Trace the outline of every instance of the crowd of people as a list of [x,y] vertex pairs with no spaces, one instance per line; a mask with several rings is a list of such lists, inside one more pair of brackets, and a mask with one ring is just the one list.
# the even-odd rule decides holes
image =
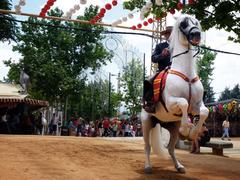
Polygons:
[[69,132],[65,135],[75,136],[94,137],[129,137],[142,136],[142,132],[141,123],[139,119],[138,118],[128,119],[120,119],[116,118],[110,119],[107,117],[102,118],[104,119],[93,121],[87,121],[80,117],[81,118],[74,118],[72,117],[65,127],[62,127],[62,130],[67,128]]

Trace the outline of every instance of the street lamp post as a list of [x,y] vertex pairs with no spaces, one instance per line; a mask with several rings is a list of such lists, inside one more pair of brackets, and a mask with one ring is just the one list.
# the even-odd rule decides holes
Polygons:
[[110,119],[111,116],[111,76],[117,76],[114,74],[109,73],[109,95],[108,102],[109,100],[108,105],[108,113]]

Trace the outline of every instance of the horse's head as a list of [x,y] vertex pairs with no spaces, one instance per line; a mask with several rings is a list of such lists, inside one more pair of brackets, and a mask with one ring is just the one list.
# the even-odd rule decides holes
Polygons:
[[[194,18],[191,16],[185,14],[183,15],[182,15],[178,18],[176,23],[174,27],[172,36],[176,36],[176,32],[180,37],[177,39],[180,40],[182,44],[187,45],[190,43],[190,44],[195,46],[200,44],[201,38],[201,29],[199,21]],[[175,37],[170,37],[173,38]]]

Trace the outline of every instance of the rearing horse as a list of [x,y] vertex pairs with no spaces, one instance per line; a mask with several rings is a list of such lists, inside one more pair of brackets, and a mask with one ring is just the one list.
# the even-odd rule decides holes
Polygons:
[[[181,136],[189,139],[193,139],[197,138],[198,133],[202,125],[206,119],[209,112],[203,102],[203,87],[197,75],[194,58],[194,54],[191,48],[193,44],[194,46],[199,45],[201,38],[200,24],[196,19],[188,15],[181,15],[177,20],[173,28],[170,38],[170,47],[172,63],[171,67],[168,71],[165,87],[162,93],[162,101],[157,103],[156,108],[156,113],[154,114],[147,113],[143,108],[142,110],[141,117],[143,128],[143,133],[145,145],[145,152],[146,156],[145,165],[145,172],[151,172],[150,154],[151,150],[150,141],[155,154],[163,155],[163,151],[166,149],[163,145],[160,131],[162,126],[169,130],[170,134],[170,140],[167,148],[177,170],[182,173],[185,173],[185,167],[176,159],[174,151],[178,138],[179,132]],[[191,128],[187,122],[188,118],[188,114],[197,115],[200,117],[197,125]],[[152,124],[152,119],[158,120],[162,123],[156,125],[153,129]]]

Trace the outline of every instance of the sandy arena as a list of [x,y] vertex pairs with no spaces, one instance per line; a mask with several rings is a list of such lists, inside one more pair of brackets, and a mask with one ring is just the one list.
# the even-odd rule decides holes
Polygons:
[[231,139],[234,145],[234,149],[228,149],[224,150],[225,157],[216,156],[211,154],[211,148],[201,149],[202,153],[197,155],[191,154],[187,151],[183,150],[176,150],[177,156],[187,170],[186,174],[181,174],[177,173],[170,160],[160,160],[154,154],[152,157],[153,173],[149,175],[144,173],[143,169],[144,163],[144,159],[143,142],[142,138],[90,138],[68,137],[36,136],[12,136],[0,135],[0,180],[81,180],[134,180],[141,180],[145,179],[152,180],[160,179],[165,180],[171,179],[192,180],[201,180],[205,179],[216,180],[238,180],[240,176],[240,138]]

